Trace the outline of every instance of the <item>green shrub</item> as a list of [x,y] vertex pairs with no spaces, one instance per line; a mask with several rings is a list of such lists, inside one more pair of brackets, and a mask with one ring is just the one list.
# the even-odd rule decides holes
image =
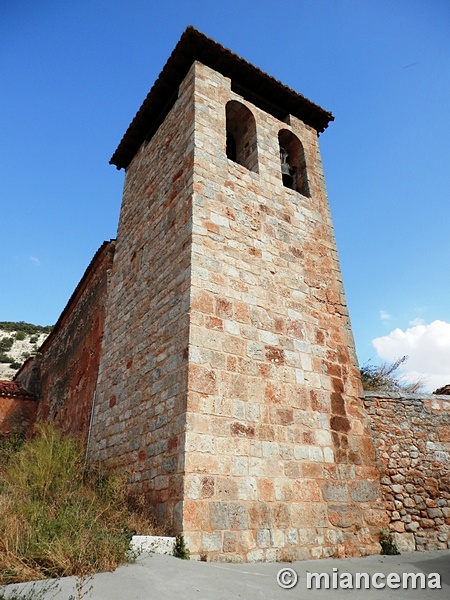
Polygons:
[[84,454],[75,438],[64,437],[53,425],[37,425],[35,437],[12,454],[6,462],[0,462],[0,584],[71,575],[86,575],[94,572],[112,570],[125,560],[131,536],[137,529],[142,533],[152,533],[151,523],[147,515],[134,513],[129,510],[125,481],[122,476],[102,471],[99,467],[84,467]]
[[393,539],[392,534],[386,531],[382,531],[379,538],[381,546],[381,550],[380,554],[385,555],[401,555]]
[[38,342],[39,338],[40,337],[36,335],[32,335],[30,338],[30,343],[35,344]]
[[8,352],[12,347],[14,343],[14,338],[12,337],[4,337],[0,339],[0,351],[3,352]]
[[188,560],[190,559],[190,552],[186,546],[183,534],[182,536],[180,533],[176,538],[173,551],[173,556],[181,559]]
[[20,330],[16,332],[15,337],[16,340],[21,341],[25,340],[27,336],[27,333],[23,331]]
[[11,363],[10,364],[10,368],[15,370],[19,369],[22,365],[23,363],[21,362],[15,361]]
[[21,321],[19,322],[0,322],[0,329],[5,331],[9,331],[11,332],[20,330],[29,334],[50,333],[53,327],[54,326],[45,326],[35,325]]
[[11,357],[10,357],[3,352],[0,352],[0,363],[5,363],[3,364],[10,363],[11,363],[12,360]]

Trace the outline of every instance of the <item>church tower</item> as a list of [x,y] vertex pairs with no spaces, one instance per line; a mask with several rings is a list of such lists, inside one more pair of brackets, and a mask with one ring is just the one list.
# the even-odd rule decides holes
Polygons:
[[133,488],[144,493],[158,518],[174,533],[183,532],[192,557],[210,560],[286,560],[377,553],[377,533],[384,518],[373,446],[360,398],[361,388],[322,169],[318,137],[332,119],[332,115],[200,33],[188,27],[110,160],[125,172],[123,200],[107,302],[105,330],[89,450],[91,458],[107,459],[127,469]]

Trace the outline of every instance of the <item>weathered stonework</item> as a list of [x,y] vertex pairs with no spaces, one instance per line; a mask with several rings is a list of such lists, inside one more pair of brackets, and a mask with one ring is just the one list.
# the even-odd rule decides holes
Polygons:
[[128,469],[132,485],[146,493],[160,521],[168,522],[170,528],[181,529],[181,514],[172,514],[184,497],[185,442],[188,364],[192,214],[193,132],[194,126],[193,71],[181,88],[177,102],[152,139],[143,145],[127,170],[105,326],[104,352],[101,360],[92,441],[89,449],[92,456],[99,456]]
[[[292,115],[282,121],[234,91],[232,79],[195,60],[179,88],[177,99],[155,134],[143,143],[128,165],[105,323],[104,349],[100,365],[90,457],[110,461],[127,469],[134,488],[146,494],[158,517],[175,533],[183,531],[193,557],[228,561],[281,560],[377,552],[377,533],[384,521],[374,450],[360,398],[360,383],[326,194],[316,130]],[[280,168],[279,132],[288,130],[301,142],[306,163],[307,197],[283,185]],[[244,105],[246,139],[237,150],[243,154],[242,165],[226,157],[227,105],[233,100],[233,116]],[[247,133],[254,120],[257,136]]]
[[389,529],[394,534],[398,544],[406,550],[430,550],[450,548],[450,398],[443,396],[389,394],[365,392],[365,405],[370,418],[381,477],[381,484],[386,511],[389,519]]
[[[111,163],[127,170],[117,240],[103,243],[36,359],[28,361],[17,375],[17,385],[40,397],[38,420],[56,420],[66,432],[76,433],[87,443],[87,457],[124,468],[134,490],[144,493],[156,516],[172,534],[183,533],[193,558],[220,561],[268,561],[370,554],[379,551],[378,534],[389,526],[403,549],[447,547],[450,521],[449,459],[450,445],[448,402],[436,396],[422,399],[365,395],[365,408],[325,187],[318,138],[333,116],[195,31],[188,28],[117,149]],[[0,399],[0,433],[9,426],[8,416]],[[28,421],[16,411],[15,423],[25,427]]]

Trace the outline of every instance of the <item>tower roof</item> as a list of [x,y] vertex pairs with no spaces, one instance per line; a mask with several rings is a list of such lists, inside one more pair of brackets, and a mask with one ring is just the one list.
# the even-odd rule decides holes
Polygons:
[[184,32],[160,74],[126,132],[110,161],[119,169],[127,167],[143,142],[150,139],[164,120],[177,98],[178,88],[192,64],[196,60],[231,79],[231,89],[263,110],[282,120],[289,114],[295,116],[321,133],[334,118],[332,114],[254,66],[190,26]]

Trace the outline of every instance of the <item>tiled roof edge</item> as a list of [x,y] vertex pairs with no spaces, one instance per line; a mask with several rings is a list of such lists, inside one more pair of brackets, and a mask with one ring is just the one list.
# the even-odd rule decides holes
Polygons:
[[266,103],[295,116],[321,133],[334,118],[332,114],[240,57],[189,25],[184,32],[161,72],[136,115],[132,121],[110,161],[119,169],[127,167],[144,141],[149,138],[149,131],[155,131],[164,119],[173,102],[173,98],[193,62],[197,60],[230,78],[235,85],[245,90],[247,99],[257,105]]

